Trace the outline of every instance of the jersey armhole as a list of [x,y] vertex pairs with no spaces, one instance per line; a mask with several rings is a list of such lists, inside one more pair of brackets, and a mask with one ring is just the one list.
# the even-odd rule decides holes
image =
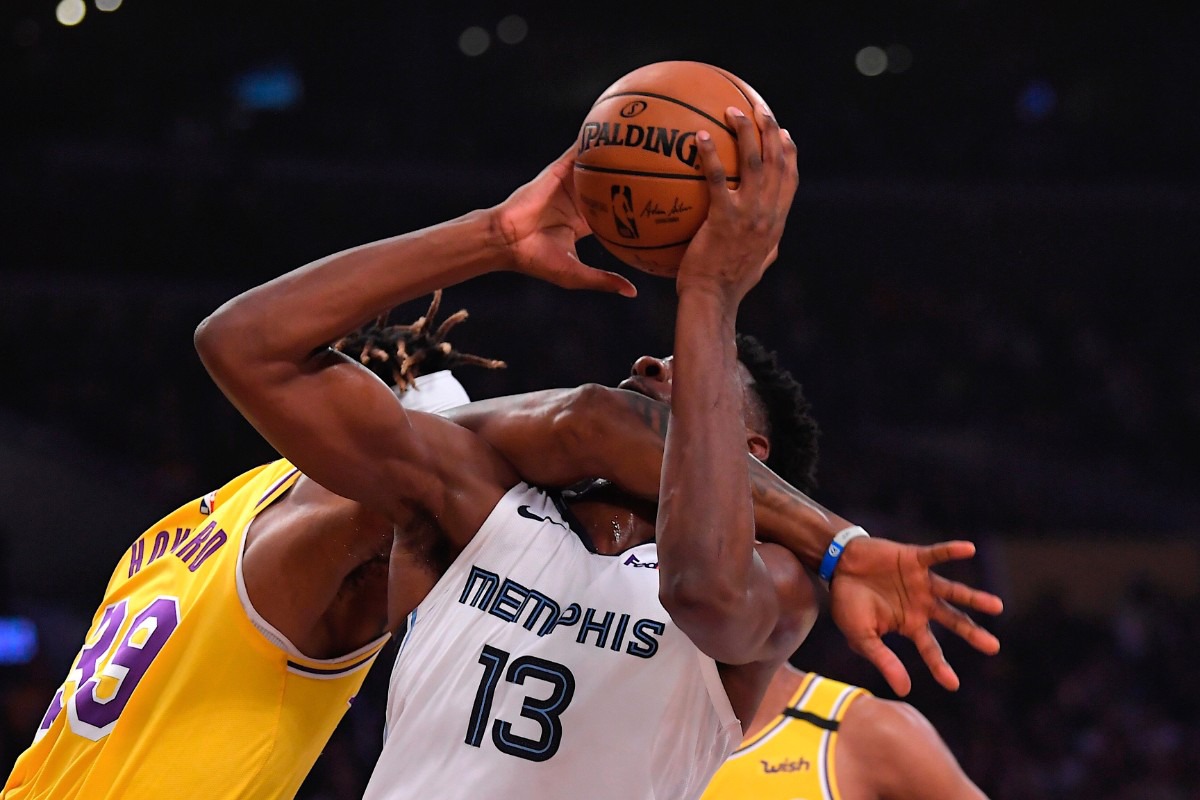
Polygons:
[[[301,652],[289,639],[262,616],[253,605],[246,587],[243,570],[243,559],[250,525],[258,518],[256,513],[247,523],[240,538],[235,567],[236,590],[241,607],[251,625],[269,644],[286,655],[289,670],[309,677],[338,677],[369,663],[374,655],[391,636],[386,632],[376,639],[348,654],[330,659],[319,659],[310,657]],[[279,498],[270,498],[272,502]]]
[[700,671],[711,701],[723,728],[736,727],[734,741],[740,743],[742,738],[741,723],[736,714],[720,676],[716,662],[700,650],[696,648],[696,656],[698,660]]

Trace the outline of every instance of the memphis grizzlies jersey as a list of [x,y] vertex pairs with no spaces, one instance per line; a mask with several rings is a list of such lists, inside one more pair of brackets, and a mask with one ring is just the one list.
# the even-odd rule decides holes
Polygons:
[[178,509],[141,535],[117,565],[84,643],[40,725],[33,744],[19,758],[0,796],[5,800],[160,800],[164,798],[253,799],[293,797],[358,689],[383,639],[336,660],[305,658],[252,609],[242,580],[241,557],[247,528],[256,515],[292,487],[299,474],[288,462],[277,461],[242,475],[214,493]]
[[702,653],[672,621],[660,603],[656,545],[648,543],[611,557],[591,552],[567,521],[572,516],[544,493],[521,483],[501,499],[475,536],[412,614],[391,676],[384,746],[366,791],[367,800],[476,800],[480,798],[605,800],[695,799],[742,734],[713,660]]
[[718,771],[703,796],[703,800],[840,800],[835,764],[839,725],[850,705],[860,697],[870,695],[867,690],[808,673],[782,713],[762,730],[747,738]]

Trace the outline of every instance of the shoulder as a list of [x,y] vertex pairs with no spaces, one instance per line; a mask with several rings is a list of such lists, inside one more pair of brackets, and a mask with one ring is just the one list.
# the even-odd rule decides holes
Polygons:
[[905,798],[918,796],[926,800],[985,798],[964,772],[942,737],[924,714],[908,703],[864,695],[847,710],[840,727],[838,758],[849,761],[849,772],[867,774],[878,791],[890,797]]
[[888,700],[868,694],[861,696],[850,705],[842,719],[840,731],[843,735],[854,740],[869,743],[871,747],[902,747],[915,735],[937,735],[932,725],[923,714],[907,702]]

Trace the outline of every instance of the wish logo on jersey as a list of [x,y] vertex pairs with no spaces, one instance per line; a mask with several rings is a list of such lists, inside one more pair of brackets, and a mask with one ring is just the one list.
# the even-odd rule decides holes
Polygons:
[[[667,630],[664,621],[645,618],[632,622],[631,614],[602,611],[573,602],[565,605],[542,592],[522,585],[506,577],[502,580],[497,573],[472,565],[458,601],[510,623],[521,623],[522,627],[540,637],[548,635],[560,628],[569,629],[577,626],[575,642],[647,659],[654,656],[659,647],[658,638]],[[641,562],[640,566],[649,566],[651,562]]]
[[789,761],[785,760],[781,762],[773,764],[765,760],[759,760],[762,766],[763,772],[768,774],[781,773],[790,773],[802,771],[808,771],[811,767],[810,762],[801,755],[797,761]]

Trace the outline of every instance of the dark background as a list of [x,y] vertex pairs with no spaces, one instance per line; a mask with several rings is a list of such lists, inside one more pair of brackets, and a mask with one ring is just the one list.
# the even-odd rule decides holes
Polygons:
[[[515,3],[126,2],[111,14],[90,5],[79,26],[59,26],[50,0],[7,0],[0,8],[0,381],[0,613],[37,622],[41,651],[27,664],[2,667],[5,712],[0,771],[23,749],[79,643],[112,565],[137,533],[168,510],[274,455],[209,382],[190,347],[194,325],[234,293],[323,255],[498,202],[569,145],[591,101],[622,73],[653,60],[690,59],[722,65],[754,85],[799,143],[802,181],[778,262],[743,306],[740,327],[765,339],[804,384],[823,429],[820,501],[879,533],[915,542],[962,536],[980,542],[980,558],[954,573],[1004,594],[1011,609],[994,625],[1006,648],[991,661],[948,647],[965,680],[962,693],[948,696],[919,674],[912,701],[935,722],[972,777],[993,797],[1200,798],[1200,693],[1187,652],[1199,639],[1200,330],[1192,308],[1200,250],[1200,14],[1194,5],[1122,2],[816,2],[728,6]],[[475,397],[621,378],[637,355],[671,350],[672,285],[631,271],[586,241],[580,251],[593,264],[626,271],[642,290],[638,301],[577,295],[502,274],[448,290],[445,303],[473,314],[452,340],[461,349],[508,361],[505,372],[463,371],[460,377]],[[355,797],[378,744],[379,668],[306,786],[304,797]],[[884,685],[823,624],[795,662],[888,694]],[[908,68],[865,77],[854,65],[861,47],[899,45],[912,56]],[[490,48],[473,58],[459,51],[459,35],[472,24],[490,32]],[[499,42],[496,26],[511,13],[528,23],[522,42]],[[397,320],[417,317],[422,301],[396,311]]]

